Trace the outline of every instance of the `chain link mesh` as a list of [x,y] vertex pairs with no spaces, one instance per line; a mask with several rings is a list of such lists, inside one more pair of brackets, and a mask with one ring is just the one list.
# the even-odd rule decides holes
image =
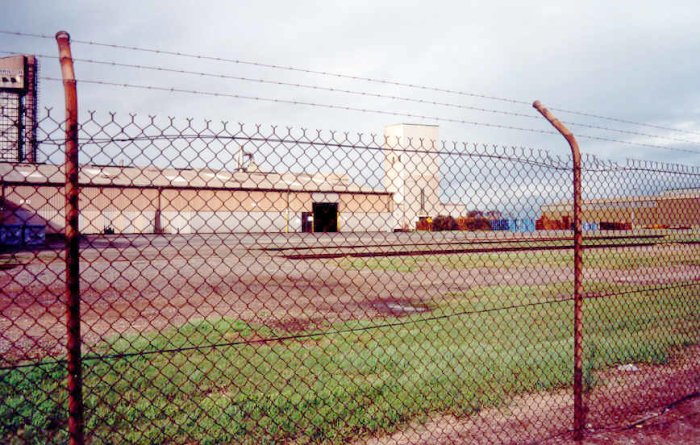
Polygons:
[[[569,434],[572,428],[573,308],[572,159],[544,151],[491,144],[439,142],[437,126],[391,125],[379,136],[207,121],[87,112],[80,128],[81,313],[85,428],[89,443],[527,443]],[[700,169],[685,166],[635,161],[616,163],[589,156],[583,160],[584,293],[584,372],[587,431],[601,430],[699,391]],[[46,109],[39,123],[37,163],[0,163],[2,186],[2,253],[0,257],[0,437],[3,442],[60,443],[67,440],[64,244],[61,238],[65,218],[62,120]]]

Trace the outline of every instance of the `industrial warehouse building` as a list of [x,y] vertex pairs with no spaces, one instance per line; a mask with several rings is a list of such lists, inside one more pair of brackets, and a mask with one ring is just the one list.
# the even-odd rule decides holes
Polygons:
[[[385,134],[393,143],[384,147],[384,180],[376,187],[354,183],[347,174],[262,171],[255,163],[256,153],[245,153],[241,146],[238,161],[217,170],[161,168],[154,166],[81,165],[79,173],[80,193],[80,231],[85,234],[114,233],[188,233],[386,231],[413,228],[420,217],[462,211],[463,207],[440,203],[439,157],[431,141],[439,140],[437,126],[400,124],[386,127]],[[0,59],[0,108],[0,244],[20,244],[53,233],[64,233],[64,171],[61,165],[37,163],[37,117],[36,58],[32,56],[14,56]],[[411,140],[426,140],[425,153],[401,154],[403,149],[412,145]]]
[[[420,148],[424,153],[407,155],[402,147],[411,146],[409,139],[433,141],[438,139],[438,126],[399,124],[386,127],[385,134],[393,143],[385,148],[383,184],[375,188],[354,183],[346,174],[316,173],[264,172],[255,164],[255,153],[248,153],[249,161],[220,170],[159,168],[154,167],[81,165],[79,174],[80,190],[80,231],[85,234],[114,233],[191,233],[385,231],[413,228],[420,217],[464,211],[464,206],[440,203],[439,158],[432,145]],[[62,233],[64,229],[64,173],[61,165],[15,162],[0,163],[1,206],[0,234],[5,244],[18,244],[29,232]]]
[[[700,188],[669,190],[656,195],[621,197],[587,200],[582,203],[582,219],[586,227],[604,229],[608,226],[612,227],[616,225],[633,229],[646,228],[687,228],[700,226]],[[564,202],[542,206],[542,219],[554,221],[562,221],[566,228],[572,220],[572,202]]]
[[[381,231],[391,226],[393,205],[390,193],[352,184],[345,176],[330,174],[306,174],[160,169],[151,168],[83,166],[80,171],[80,227],[82,233],[185,233],[250,232],[351,231]],[[46,225],[48,233],[62,232],[64,225],[63,171],[57,166],[51,165],[4,164],[0,166],[3,183],[3,225]]]

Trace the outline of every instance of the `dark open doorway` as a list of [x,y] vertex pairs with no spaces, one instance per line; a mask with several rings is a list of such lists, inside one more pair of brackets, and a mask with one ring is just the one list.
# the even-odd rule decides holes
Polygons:
[[313,217],[311,212],[302,212],[301,215],[301,224],[302,232],[307,233],[313,232]]
[[312,203],[313,219],[313,232],[338,232],[338,203]]

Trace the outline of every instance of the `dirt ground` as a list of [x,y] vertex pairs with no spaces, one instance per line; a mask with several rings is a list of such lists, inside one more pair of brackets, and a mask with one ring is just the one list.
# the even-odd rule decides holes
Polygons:
[[664,444],[675,445],[700,443],[700,397],[696,394],[693,398],[679,402],[660,413],[655,417],[646,419],[617,431],[605,432],[590,438],[588,444],[617,444],[621,445],[632,444]]
[[572,439],[561,439],[543,442],[552,445],[656,445],[660,444],[675,445],[700,444],[700,395],[696,394],[686,399],[683,399],[667,407],[649,414],[633,422],[597,432],[591,432],[582,442],[577,442]]
[[[343,237],[258,237],[241,235],[219,236],[189,236],[97,238],[88,240],[81,251],[81,312],[84,343],[88,348],[110,335],[157,330],[196,319],[227,316],[278,327],[305,328],[313,325],[352,319],[394,315],[387,303],[410,301],[418,305],[430,302],[446,293],[465,291],[472,287],[506,283],[527,285],[565,282],[571,274],[569,268],[551,268],[540,270],[457,270],[426,268],[409,273],[387,270],[350,270],[339,267],[339,260],[296,260],[285,257],[288,249],[329,248],[345,244],[370,246],[397,238],[395,244],[407,241],[400,238],[410,234],[382,234],[378,240],[366,235],[356,240],[342,233]],[[0,272],[0,285],[3,297],[0,303],[0,353],[20,359],[59,353],[64,351],[64,263],[51,252],[41,252],[29,262]],[[413,236],[406,245],[421,241]]]
[[[117,334],[159,330],[196,319],[227,316],[279,328],[298,330],[344,320],[402,315],[400,307],[424,307],[450,293],[463,292],[475,287],[499,285],[520,286],[566,283],[571,280],[572,268],[559,266],[454,269],[432,265],[409,271],[340,268],[340,260],[309,259],[301,260],[289,259],[289,252],[366,250],[394,252],[433,245],[450,247],[475,241],[475,235],[454,235],[445,233],[292,234],[189,235],[92,237],[84,241],[81,253],[82,332],[86,353],[103,338]],[[64,263],[57,255],[58,249],[20,254],[19,264],[6,266],[0,273],[0,362],[12,362],[63,353],[64,349]],[[586,269],[586,277],[627,284],[657,284],[682,280],[700,281],[700,267],[692,265],[674,267],[672,273],[662,264],[642,271]],[[481,236],[481,241],[514,241],[534,245],[541,237],[526,238],[510,234]],[[627,247],[647,252],[668,247]],[[548,255],[535,250],[536,255]]]
[[[699,443],[700,437],[700,347],[694,346],[674,356],[668,365],[658,366],[640,365],[636,371],[626,371],[615,368],[600,372],[596,376],[600,383],[584,398],[587,409],[585,439],[582,444],[654,444],[661,443],[682,444]],[[382,445],[513,444],[575,445],[572,434],[573,422],[573,398],[570,389],[523,395],[512,398],[504,406],[487,409],[474,416],[459,418],[452,416],[440,416],[422,424],[414,424],[393,434],[359,440],[355,445]]]

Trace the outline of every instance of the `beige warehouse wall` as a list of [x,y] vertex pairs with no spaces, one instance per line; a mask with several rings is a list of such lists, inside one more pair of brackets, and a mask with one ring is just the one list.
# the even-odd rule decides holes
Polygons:
[[670,199],[660,200],[658,212],[660,220],[668,221],[668,224],[674,226],[700,226],[700,198],[674,198]]
[[[700,199],[692,197],[682,198],[673,198],[663,197],[655,198],[651,197],[644,200],[616,200],[589,202],[583,204],[583,221],[596,222],[606,221],[611,222],[628,222],[636,226],[666,225],[673,226],[700,226]],[[542,207],[542,215],[548,218],[560,220],[566,216],[572,218],[571,204],[556,204]]]
[[[377,217],[384,212],[392,212],[391,195],[292,192],[233,191],[225,190],[187,190],[165,189],[160,192],[160,227],[167,233],[190,233],[198,231],[216,232],[237,231],[301,231],[300,212],[311,211],[314,199],[331,198],[339,204],[339,213],[348,223],[345,228],[341,225],[341,230],[360,230],[365,226],[379,231],[382,221],[390,221],[390,216]],[[103,233],[105,227],[110,227],[117,233],[154,233],[159,202],[159,190],[147,189],[87,186],[81,189],[80,200],[80,225],[82,233],[91,234]],[[49,186],[23,186],[4,186],[5,200],[21,210],[3,210],[2,217],[6,223],[24,223],[47,224],[49,233],[62,233],[64,225],[64,210],[63,187]]]
[[118,212],[125,211],[155,211],[157,205],[158,191],[151,189],[139,189],[96,187],[82,187],[80,195],[80,208],[84,211],[114,211]]
[[389,195],[353,195],[347,194],[340,196],[339,208],[339,212],[344,213],[352,213],[356,212],[369,213],[374,213],[391,212],[393,209],[393,201]]

